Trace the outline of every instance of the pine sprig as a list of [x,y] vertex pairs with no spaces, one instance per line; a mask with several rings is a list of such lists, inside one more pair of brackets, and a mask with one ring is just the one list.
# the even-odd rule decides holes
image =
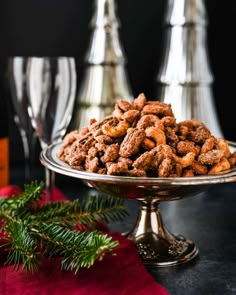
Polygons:
[[[0,217],[4,222],[0,230],[5,232],[4,243],[1,247],[4,247],[9,250],[6,264],[14,264],[15,270],[19,269],[20,265],[27,271],[35,272],[38,268],[43,254],[49,257],[56,256],[62,256],[62,268],[68,270],[73,270],[76,272],[82,267],[90,267],[94,264],[96,260],[101,260],[107,253],[111,253],[118,244],[118,242],[113,240],[108,236],[94,229],[95,225],[98,220],[103,220],[106,222],[111,222],[122,220],[127,214],[126,208],[122,199],[103,196],[89,197],[82,200],[48,203],[44,205],[39,204],[43,190],[43,183],[34,182],[26,186],[23,193],[10,199],[6,198],[1,200],[0,205]],[[84,231],[78,230],[75,231],[75,227],[78,223],[83,225],[88,229]]]
[[108,223],[111,222],[115,222],[119,221],[123,219],[127,216],[127,211],[123,209],[125,209],[123,199],[115,198],[108,196],[97,195],[99,196],[91,196],[83,200],[76,200],[72,202],[58,202],[45,204],[44,206],[36,206],[29,208],[27,208],[21,212],[22,216],[21,217],[25,219],[36,220],[53,223],[63,223],[64,225],[68,222],[70,226],[75,226],[78,222],[83,225],[93,226],[98,220],[102,220]]

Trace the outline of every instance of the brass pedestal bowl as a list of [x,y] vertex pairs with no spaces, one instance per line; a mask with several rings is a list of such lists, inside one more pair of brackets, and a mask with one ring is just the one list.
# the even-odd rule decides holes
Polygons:
[[[159,267],[177,265],[189,261],[198,255],[198,250],[194,243],[181,235],[174,235],[167,230],[163,223],[159,209],[160,202],[177,200],[198,194],[207,190],[209,186],[219,183],[231,182],[236,181],[236,168],[229,170],[217,175],[188,177],[168,178],[129,177],[123,176],[112,176],[86,172],[73,169],[57,158],[57,152],[62,144],[54,144],[43,150],[40,156],[41,163],[48,168],[58,173],[83,180],[96,189],[110,195],[127,199],[132,199],[139,200],[140,204],[140,208],[136,223],[133,229],[128,236],[134,243],[144,264],[148,266],[157,266]],[[229,143],[232,150],[236,150],[236,143]]]

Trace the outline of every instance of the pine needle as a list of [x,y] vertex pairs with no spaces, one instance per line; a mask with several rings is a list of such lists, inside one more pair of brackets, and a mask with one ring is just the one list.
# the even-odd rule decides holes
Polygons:
[[[98,260],[102,260],[105,255],[112,252],[118,244],[117,240],[112,242],[112,238],[105,234],[94,229],[97,221],[116,222],[124,219],[127,215],[127,211],[123,200],[104,195],[88,197],[82,201],[78,199],[72,202],[68,201],[64,202],[59,201],[42,205],[39,204],[43,190],[43,183],[37,183],[36,181],[26,185],[22,194],[14,196],[10,199],[6,198],[0,201],[0,219],[5,220],[0,229],[6,233],[6,237],[4,238],[5,244],[1,246],[9,250],[6,264],[13,264],[16,271],[21,267],[27,271],[33,272],[37,271],[41,260],[43,256],[51,257],[58,256],[62,257],[62,269],[69,270],[73,270],[76,274],[81,267],[89,268]],[[86,230],[82,231],[75,227],[78,223],[85,226]]]

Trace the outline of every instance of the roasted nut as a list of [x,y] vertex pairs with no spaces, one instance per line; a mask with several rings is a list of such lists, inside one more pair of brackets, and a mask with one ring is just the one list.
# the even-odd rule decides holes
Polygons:
[[158,168],[158,176],[161,177],[169,177],[170,174],[173,167],[172,166],[172,162],[170,158],[165,158],[167,159],[163,159],[163,160],[160,164]]
[[101,157],[101,161],[104,163],[108,162],[112,162],[116,161],[119,156],[119,146],[116,144],[111,144],[105,151],[103,156]]
[[194,142],[192,142],[188,140],[186,140],[178,142],[177,147],[176,146],[178,154],[182,156],[182,155],[186,155],[187,153],[192,152],[196,154],[194,155],[198,155],[199,151],[199,148],[196,147]]
[[173,159],[183,167],[181,168],[185,168],[192,165],[195,157],[195,153],[194,152],[191,152],[187,153],[185,156],[181,157],[176,156],[178,155],[173,154]]
[[145,129],[145,133],[147,137],[149,137],[155,141],[156,145],[162,144],[166,144],[166,137],[164,132],[160,129],[156,127],[149,127]]
[[207,166],[203,165],[200,163],[196,161],[194,161],[191,166],[192,166],[192,168],[195,174],[198,175],[206,175],[208,171],[208,170]]
[[146,102],[146,98],[144,94],[142,93],[136,98],[135,98],[132,104],[134,109],[136,109],[140,111],[142,110]]
[[221,150],[214,149],[206,153],[202,154],[198,156],[198,160],[201,164],[206,165],[213,165],[221,161],[221,160],[224,156],[224,152],[225,151]]
[[228,169],[230,169],[230,165],[229,161],[225,158],[223,158],[220,162],[216,163],[209,171],[208,173],[209,175],[216,174],[217,174]]
[[125,135],[127,130],[130,126],[128,122],[124,120],[120,121],[114,118],[114,120],[106,123],[107,124],[102,125],[102,130],[104,134],[109,136],[112,137],[119,137]]
[[129,157],[132,155],[137,153],[143,140],[145,136],[145,132],[144,129],[134,128],[133,128],[129,130],[123,140],[120,146],[120,150],[119,152],[120,156],[125,157]]
[[133,167],[139,169],[143,170],[145,171],[149,169],[153,160],[153,157],[151,153],[147,152],[144,153],[137,158],[133,163]]
[[141,113],[137,110],[129,110],[125,112],[124,112],[122,116],[121,115],[121,120],[125,120],[129,122],[130,123],[132,123],[140,114]]
[[229,158],[231,154],[228,143],[227,142],[227,141],[222,138],[216,138],[216,148],[220,150],[224,151],[224,156],[227,158]]
[[161,121],[158,117],[158,116],[151,114],[147,115],[143,115],[139,120],[137,123],[136,127],[138,128],[142,128],[144,129],[150,126],[159,127],[159,125]]
[[212,150],[214,147],[215,143],[215,139],[212,135],[210,138],[208,138],[202,146],[201,149],[201,153],[200,151],[201,155],[203,153],[207,153],[207,152]]
[[195,119],[183,121],[177,124],[172,112],[171,105],[156,101],[147,101],[145,96],[142,92],[132,103],[122,100],[118,101],[112,114],[97,122],[95,119],[91,119],[88,126],[83,128],[79,131],[75,130],[69,133],[64,137],[62,146],[57,153],[57,157],[75,169],[82,170],[104,174],[131,176],[138,177],[142,176],[155,177],[187,177],[196,175],[215,174],[236,166],[236,153],[231,154],[227,141],[221,138],[215,138],[210,132],[204,124]]

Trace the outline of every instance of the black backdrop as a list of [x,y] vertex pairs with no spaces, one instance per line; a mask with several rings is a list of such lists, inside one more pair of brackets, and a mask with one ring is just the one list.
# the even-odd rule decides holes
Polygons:
[[[14,0],[0,0],[0,71],[4,73],[8,57],[18,55],[22,56],[37,55],[46,55],[57,56],[61,55],[74,56],[79,67],[83,60],[90,36],[89,24],[91,17],[93,5],[93,0]],[[156,84],[155,80],[162,56],[163,28],[163,19],[166,0],[117,0],[117,10],[121,25],[120,30],[120,37],[127,59],[127,68],[134,96],[143,91],[149,99],[155,97]],[[209,20],[208,33],[208,48],[212,70],[215,78],[213,88],[219,119],[226,138],[236,141],[236,126],[234,122],[236,115],[235,78],[235,56],[236,52],[234,43],[235,33],[235,17],[234,0],[221,1],[215,0],[205,0]],[[20,147],[18,134],[15,126],[10,124],[11,148]],[[11,159],[18,160],[21,153],[11,152]],[[83,72],[78,70],[78,85]]]

